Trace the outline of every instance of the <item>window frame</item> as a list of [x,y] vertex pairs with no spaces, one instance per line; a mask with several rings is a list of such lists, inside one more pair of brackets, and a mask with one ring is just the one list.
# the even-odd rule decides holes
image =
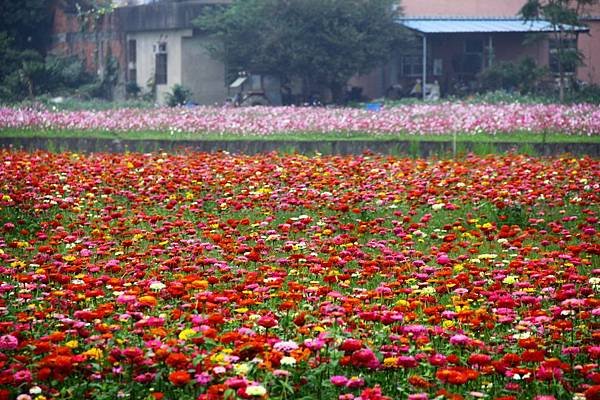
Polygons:
[[128,82],[137,83],[137,39],[129,39],[127,42],[127,53],[128,61],[127,76]]
[[167,45],[164,41],[160,43],[158,43],[157,50],[155,54],[155,85],[164,85],[168,84],[168,58]]

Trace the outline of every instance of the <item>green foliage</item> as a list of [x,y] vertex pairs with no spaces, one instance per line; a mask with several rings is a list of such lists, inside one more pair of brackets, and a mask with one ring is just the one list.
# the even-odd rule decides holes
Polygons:
[[600,104],[600,85],[592,84],[585,84],[587,85],[580,86],[576,88],[572,91],[567,94],[566,101],[570,103],[585,103]]
[[68,57],[50,56],[46,58],[46,67],[50,76],[59,85],[69,88],[74,88],[91,81],[92,77],[86,72],[82,60],[75,57]]
[[109,55],[106,59],[103,73],[100,82],[100,87],[101,91],[100,96],[96,96],[109,100],[112,100],[113,96],[113,90],[116,85],[118,81],[119,66],[118,61],[115,57]]
[[127,98],[132,99],[134,99],[139,98],[138,97],[141,92],[141,87],[135,82],[128,82],[126,85],[125,89]]
[[196,25],[215,39],[210,49],[213,55],[234,70],[244,70],[277,76],[283,81],[299,77],[303,82],[306,95],[319,86],[328,87],[337,99],[341,99],[343,86],[350,77],[357,73],[365,73],[386,60],[390,55],[390,50],[402,38],[401,29],[395,21],[398,12],[394,10],[395,0],[291,0],[283,2],[276,0],[237,0],[229,7],[219,7],[196,21]]
[[598,3],[598,0],[527,0],[521,9],[520,14],[523,19],[527,21],[534,20],[545,20],[549,22],[553,28],[552,38],[557,42],[557,51],[556,58],[558,63],[559,73],[559,92],[560,102],[564,101],[565,77],[565,71],[573,70],[577,66],[582,64],[583,60],[583,56],[581,52],[575,49],[569,47],[569,39],[577,38],[576,28],[586,26],[581,19],[585,12],[585,7]]
[[14,53],[15,60],[13,69],[10,73],[6,74],[0,83],[0,98],[11,101],[20,100],[26,96],[30,98],[45,93],[54,93],[76,88],[92,81],[92,77],[86,73],[80,60],[74,57],[67,57],[49,56],[45,59],[37,52],[32,49]]
[[50,6],[52,2],[45,0],[4,0],[0,2],[0,31],[3,32],[12,39],[12,44],[16,50],[33,49],[43,51],[48,41],[52,15]]
[[480,74],[481,88],[485,91],[494,91],[498,90],[515,91],[521,94],[528,94],[536,92],[538,87],[543,79],[547,76],[548,70],[542,67],[538,67],[533,59],[526,58],[518,63],[506,62],[497,64],[485,70]]
[[191,92],[187,89],[181,85],[177,84],[172,87],[171,92],[167,93],[166,96],[167,105],[171,107],[181,106],[187,103],[191,96]]
[[484,203],[479,207],[479,211],[484,215],[488,216],[489,220],[495,222],[498,226],[507,225],[509,226],[516,225],[522,228],[527,228],[529,225],[529,220],[530,216],[526,209],[525,210],[521,204],[516,203],[505,205],[495,205],[491,203]]

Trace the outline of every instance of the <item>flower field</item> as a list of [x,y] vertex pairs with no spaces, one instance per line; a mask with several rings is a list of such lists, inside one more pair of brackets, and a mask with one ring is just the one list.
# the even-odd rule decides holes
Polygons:
[[440,104],[419,104],[383,109],[379,112],[348,108],[338,109],[316,108],[272,107],[235,108],[228,109],[212,107],[145,109],[125,109],[102,111],[64,111],[0,108],[0,128],[78,130],[94,130],[119,132],[142,131],[154,131],[232,134],[254,136],[266,136],[278,133],[366,133],[376,135],[391,135],[401,133],[415,135],[438,135],[456,132],[468,134],[486,133],[491,134],[522,132],[540,133],[547,131],[571,135],[600,136],[600,107],[586,104],[572,105],[540,105],[506,104],[493,105],[454,103]]
[[[549,400],[600,399],[600,277],[598,217],[600,196],[600,161],[592,158],[534,158],[518,155],[468,157],[458,160],[416,160],[371,155],[340,157],[265,154],[250,156],[224,154],[120,154],[30,153],[0,150],[0,399],[341,399],[430,399]],[[23,113],[25,126],[68,123],[65,114],[55,114],[53,121]],[[135,122],[102,116],[106,130]],[[194,120],[195,110],[157,111],[157,115],[181,112],[181,121]],[[83,117],[72,123],[94,124],[101,119]],[[158,120],[138,115],[140,127]],[[19,112],[2,110],[4,126],[8,116]],[[376,124],[383,112],[369,121]]]

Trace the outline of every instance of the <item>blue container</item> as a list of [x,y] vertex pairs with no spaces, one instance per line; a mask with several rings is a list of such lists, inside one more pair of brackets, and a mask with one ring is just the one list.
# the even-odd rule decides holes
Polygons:
[[378,112],[381,111],[381,107],[382,107],[381,103],[368,103],[365,105],[365,109],[368,111]]

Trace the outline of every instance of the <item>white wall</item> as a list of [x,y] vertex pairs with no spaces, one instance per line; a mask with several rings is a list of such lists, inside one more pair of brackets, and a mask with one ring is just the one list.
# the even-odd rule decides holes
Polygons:
[[149,32],[131,33],[127,35],[127,40],[136,40],[136,52],[137,60],[136,64],[137,74],[136,84],[141,87],[144,93],[150,90],[148,83],[154,82],[155,74],[155,56],[159,43],[166,43],[167,47],[167,84],[156,85],[156,100],[158,104],[166,104],[165,95],[169,92],[175,84],[182,84],[182,38],[187,37],[192,35],[192,30],[180,30]]
[[207,43],[204,37],[195,36],[191,38],[187,37],[182,40],[182,55],[183,59],[182,66],[182,83],[184,87],[192,91],[192,99],[199,104],[206,105],[223,104],[227,96],[227,85],[225,81],[225,68],[223,63],[214,59],[210,56],[206,47]]

